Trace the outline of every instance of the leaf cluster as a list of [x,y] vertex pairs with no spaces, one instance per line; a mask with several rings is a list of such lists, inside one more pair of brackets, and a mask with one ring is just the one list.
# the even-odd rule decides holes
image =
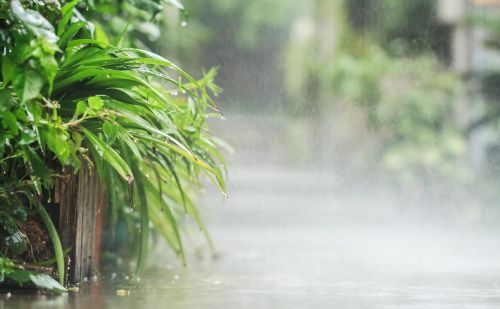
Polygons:
[[[5,211],[5,217],[13,220],[15,226],[24,219],[14,215],[30,207],[40,210],[50,197],[55,181],[67,170],[77,173],[82,166],[90,166],[99,176],[101,183],[108,188],[110,224],[115,224],[122,209],[140,208],[140,244],[138,269],[140,270],[149,242],[149,222],[152,221],[174,250],[182,255],[183,249],[177,220],[185,213],[193,217],[204,231],[203,225],[185,187],[197,184],[200,174],[206,174],[224,192],[223,159],[217,149],[217,142],[206,129],[205,122],[208,117],[221,117],[209,94],[220,90],[213,83],[214,71],[210,71],[206,78],[197,81],[170,61],[147,50],[120,46],[120,36],[110,40],[104,29],[85,17],[87,9],[98,9],[106,4],[113,5],[116,1],[95,2],[69,1],[55,2],[0,0],[0,19],[2,42],[0,93],[0,203]],[[125,1],[137,10],[154,15],[160,10],[161,1]],[[50,233],[61,276],[62,252],[56,233]],[[165,1],[181,9],[182,5],[176,1]],[[50,232],[50,217],[45,222]]]

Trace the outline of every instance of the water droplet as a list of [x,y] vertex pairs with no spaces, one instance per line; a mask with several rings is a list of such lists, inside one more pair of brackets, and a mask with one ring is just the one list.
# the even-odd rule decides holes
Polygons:
[[178,92],[176,91],[175,91],[171,93],[173,97],[174,96],[178,96]]
[[182,27],[186,27],[187,26],[187,22],[186,21],[182,21],[181,24]]

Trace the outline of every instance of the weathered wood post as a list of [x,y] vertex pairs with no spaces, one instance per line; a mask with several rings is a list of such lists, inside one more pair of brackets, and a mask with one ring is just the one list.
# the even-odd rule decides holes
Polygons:
[[93,275],[94,270],[98,263],[99,254],[100,234],[102,220],[101,220],[105,202],[105,194],[104,187],[100,183],[97,174],[85,161],[76,176],[70,171],[66,173],[64,177],[57,181],[55,189],[55,201],[59,206],[59,231],[62,245],[64,250],[71,248],[66,259],[66,283],[72,283],[81,282]]

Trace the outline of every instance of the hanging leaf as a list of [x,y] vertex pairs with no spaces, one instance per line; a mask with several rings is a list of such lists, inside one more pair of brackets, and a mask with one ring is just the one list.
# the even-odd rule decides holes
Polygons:
[[101,157],[117,171],[120,176],[128,182],[132,182],[134,178],[132,172],[127,164],[118,154],[115,150],[108,145],[101,139],[96,136],[89,130],[85,128],[81,128],[92,146]]
[[13,86],[16,93],[21,99],[22,103],[28,101],[37,97],[40,93],[44,84],[43,79],[39,72],[29,68],[20,68],[16,70],[13,82]]
[[183,9],[184,11],[184,7],[183,5],[180,1],[176,0],[162,0],[166,3],[173,6],[178,9],[182,11]]

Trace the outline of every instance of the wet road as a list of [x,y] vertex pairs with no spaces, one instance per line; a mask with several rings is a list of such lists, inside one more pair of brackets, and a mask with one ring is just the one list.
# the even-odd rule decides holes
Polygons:
[[[173,265],[157,269],[139,283],[94,283],[82,288],[80,292],[58,297],[14,295],[9,299],[0,300],[0,308],[64,308],[69,307],[90,308],[372,308],[497,308],[500,304],[500,238],[491,231],[445,225],[436,221],[426,221],[412,214],[399,213],[396,221],[395,208],[373,198],[368,210],[367,201],[352,195],[335,195],[335,182],[327,176],[300,171],[273,169],[240,168],[234,170],[231,199],[222,206],[218,195],[210,192],[204,203],[210,207],[208,221],[220,255],[217,259],[204,258],[192,259],[186,270]],[[126,297],[115,295],[118,287],[131,291]]]
[[[500,232],[493,227],[485,228],[478,224],[460,223],[407,206],[404,200],[391,200],[381,192],[373,192],[361,186],[354,190],[339,190],[339,181],[326,171],[296,169],[275,162],[257,164],[253,162],[235,162],[231,168],[230,199],[226,202],[215,192],[209,191],[204,199],[206,221],[211,231],[219,253],[217,260],[192,250],[188,268],[184,269],[161,254],[152,257],[157,267],[138,282],[106,282],[87,284],[79,292],[57,297],[26,295],[0,295],[0,308],[232,308],[244,309],[272,308],[498,308],[500,303]],[[117,288],[131,291],[128,296],[116,296]]]

